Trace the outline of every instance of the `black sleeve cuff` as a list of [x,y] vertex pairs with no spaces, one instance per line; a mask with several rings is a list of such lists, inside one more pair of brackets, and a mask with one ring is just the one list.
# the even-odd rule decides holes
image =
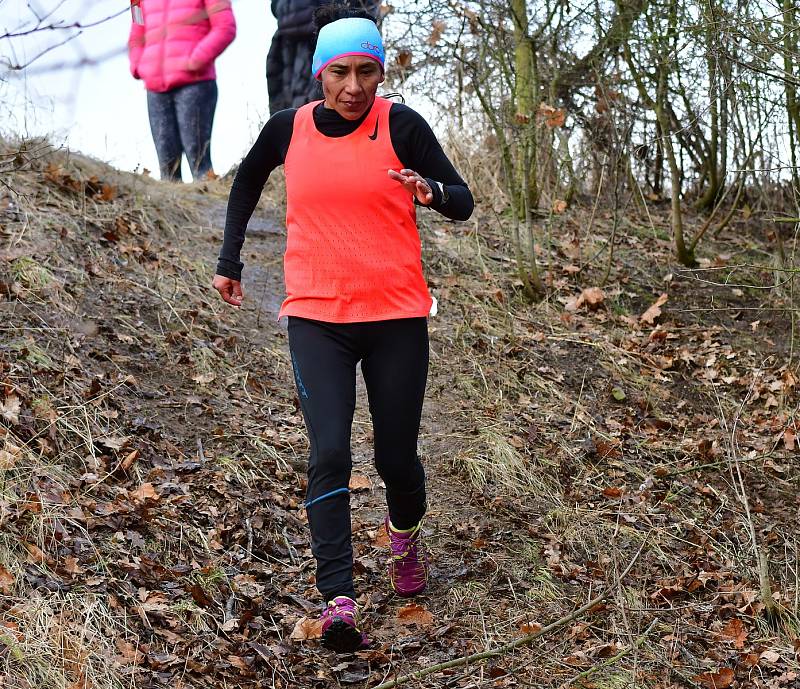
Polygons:
[[433,199],[430,205],[421,204],[417,199],[416,195],[413,196],[414,204],[421,207],[430,208],[434,210],[439,210],[443,205],[442,192],[437,182],[431,178],[424,178],[428,185],[432,189]]
[[243,262],[236,262],[219,257],[217,265],[216,274],[238,281],[241,281],[241,277],[243,266]]
[[429,207],[435,210],[439,210],[444,204],[442,190],[438,182],[431,178],[425,177],[426,181],[431,189],[433,194],[433,199]]

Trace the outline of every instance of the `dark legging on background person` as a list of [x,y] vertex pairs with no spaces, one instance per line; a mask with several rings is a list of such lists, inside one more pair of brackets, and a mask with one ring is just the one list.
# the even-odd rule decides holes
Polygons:
[[[268,83],[269,107],[271,115],[286,108],[295,108],[314,100],[322,98],[320,83],[311,72],[311,63],[315,45],[315,28],[312,14],[319,7],[331,4],[331,0],[271,0],[271,10],[277,22],[277,30],[273,34],[267,58],[266,74]],[[349,5],[364,10],[374,17],[378,16],[379,0],[350,0]]]
[[147,96],[148,111],[151,130],[158,157],[161,179],[181,181],[181,156],[185,151],[193,179],[202,179],[212,171],[211,154],[211,136],[218,91],[216,81],[203,81],[180,87],[163,93],[148,91]]
[[203,179],[212,171],[210,151],[211,132],[217,99],[215,61],[236,36],[236,26],[230,0],[139,0],[133,18],[129,40],[130,71],[134,78],[143,80],[148,94],[148,113],[162,179],[181,180],[181,156],[186,155],[193,180]]

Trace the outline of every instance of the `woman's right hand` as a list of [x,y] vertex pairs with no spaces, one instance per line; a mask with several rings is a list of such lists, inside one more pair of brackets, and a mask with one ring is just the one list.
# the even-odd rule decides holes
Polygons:
[[224,301],[238,308],[241,306],[243,299],[243,293],[240,281],[217,274],[213,277],[212,287],[217,290]]

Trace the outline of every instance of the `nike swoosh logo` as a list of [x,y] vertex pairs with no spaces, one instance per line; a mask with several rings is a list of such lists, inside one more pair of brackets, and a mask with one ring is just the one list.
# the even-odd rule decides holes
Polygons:
[[369,139],[373,140],[373,141],[377,139],[378,132],[379,116],[376,120],[375,129],[373,133],[374,134],[368,135]]

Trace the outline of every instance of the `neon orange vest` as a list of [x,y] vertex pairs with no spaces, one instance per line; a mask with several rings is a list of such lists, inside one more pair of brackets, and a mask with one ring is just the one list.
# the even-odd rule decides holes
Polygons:
[[402,169],[390,139],[389,122],[390,101],[377,97],[368,115],[355,132],[343,137],[327,137],[318,131],[313,120],[313,110],[319,101],[302,106],[296,113],[292,136],[285,160],[285,173],[287,193],[287,244],[284,260],[286,295],[279,316],[289,315],[335,323],[359,322],[427,316],[432,303],[422,272],[420,242],[412,196],[397,182],[389,178],[388,169]]

